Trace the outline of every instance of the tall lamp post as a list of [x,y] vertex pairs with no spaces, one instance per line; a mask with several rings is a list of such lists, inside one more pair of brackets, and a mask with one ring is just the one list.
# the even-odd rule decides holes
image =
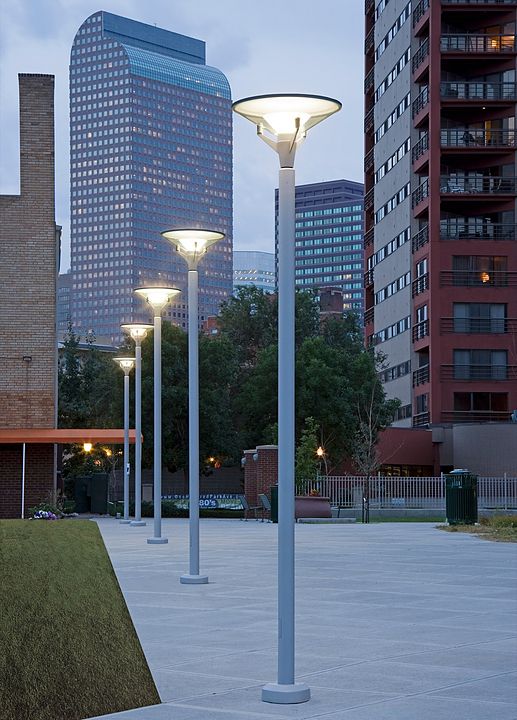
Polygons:
[[310,689],[305,683],[295,683],[294,647],[295,643],[294,618],[295,567],[294,530],[294,465],[295,443],[295,192],[294,162],[296,150],[310,128],[341,109],[341,102],[321,96],[288,94],[258,96],[243,99],[232,104],[234,111],[256,125],[258,135],[278,154],[280,162],[279,182],[278,279],[278,303],[279,307],[278,342],[278,511],[278,682],[267,684],[262,690],[262,700],[271,703],[291,704],[304,702],[310,699]]
[[179,288],[167,287],[144,287],[135,289],[135,294],[145,299],[153,309],[154,323],[154,458],[153,462],[154,466],[153,476],[154,482],[153,496],[154,514],[154,537],[146,539],[148,544],[166,544],[169,540],[161,536],[161,505],[162,483],[162,408],[161,385],[161,312],[174,296],[180,293]]
[[124,514],[123,519],[119,521],[122,524],[130,524],[129,509],[129,477],[130,473],[129,454],[129,372],[133,369],[135,361],[132,357],[115,357],[114,359],[124,372],[124,452],[123,461],[124,483]]
[[141,519],[141,495],[142,491],[141,478],[141,454],[142,450],[141,427],[141,345],[142,341],[146,336],[148,331],[152,330],[153,326],[149,324],[130,323],[121,325],[121,329],[129,333],[135,344],[135,447],[135,519],[129,523],[132,526],[145,526],[146,522]]
[[189,375],[188,379],[189,401],[189,573],[180,576],[180,582],[184,584],[202,584],[208,582],[208,576],[199,574],[199,364],[198,331],[198,264],[210,246],[225,237],[221,232],[197,229],[175,229],[160,233],[171,242],[186,261],[188,266],[188,357]]

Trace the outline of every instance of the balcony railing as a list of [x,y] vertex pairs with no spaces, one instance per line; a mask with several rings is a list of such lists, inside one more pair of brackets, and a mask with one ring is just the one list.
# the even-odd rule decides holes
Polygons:
[[371,229],[367,231],[364,235],[364,247],[365,249],[372,245],[374,241],[374,228],[372,227]]
[[480,34],[443,34],[440,39],[440,43],[442,52],[479,53],[511,53],[516,51],[515,36],[510,34],[502,35]]
[[440,271],[440,282],[441,286],[471,287],[485,288],[517,286],[517,272],[497,271]]
[[372,28],[366,37],[365,42],[365,53],[366,55],[371,51],[374,46],[374,28]]
[[455,221],[442,220],[440,223],[440,239],[445,240],[468,240],[511,241],[516,239],[517,235],[517,225],[505,223],[480,223],[475,221],[463,223]]
[[429,320],[425,320],[415,324],[412,329],[412,337],[413,343],[429,335]]
[[365,78],[364,85],[364,90],[365,94],[369,92],[373,87],[374,83],[374,68],[372,68],[368,73]]
[[415,8],[413,12],[413,27],[415,27],[426,12],[430,6],[430,0],[421,0]]
[[374,123],[374,108],[372,108],[365,114],[364,123],[364,131],[367,132],[373,127]]
[[507,148],[514,149],[516,134],[514,129],[500,130],[464,129],[441,129],[441,147],[461,147],[472,148],[477,150],[484,147],[493,148]]
[[372,189],[368,191],[364,197],[364,210],[367,211],[373,208],[374,202],[374,188],[370,188]]
[[418,114],[429,102],[429,89],[426,85],[419,94],[412,104],[412,118],[415,118]]
[[419,47],[412,59],[412,72],[415,73],[418,68],[424,61],[428,57],[429,53],[429,40],[427,37],[425,40]]
[[428,290],[429,286],[429,275],[430,274],[426,273],[412,281],[412,297],[422,293],[427,290]]
[[374,163],[374,149],[372,148],[366,155],[364,161],[364,171],[367,172],[373,167]]
[[451,4],[474,5],[482,5],[486,4],[491,5],[497,4],[510,5],[514,4],[515,0],[441,0],[442,4]]
[[419,185],[412,193],[412,208],[414,208],[421,202],[428,197],[429,193],[429,183],[427,179]]
[[412,149],[412,162],[414,163],[421,156],[428,151],[429,147],[429,134],[426,132],[417,142]]
[[452,318],[443,317],[440,322],[441,334],[453,333],[468,334],[494,334],[517,333],[517,318]]
[[430,369],[428,364],[424,366],[419,368],[413,372],[413,388],[419,385],[424,384],[429,382],[430,374]]
[[423,228],[416,234],[412,238],[412,252],[414,253],[421,247],[429,242],[429,226],[427,225]]
[[441,380],[480,381],[486,380],[495,381],[515,380],[517,377],[517,366],[513,365],[493,365],[488,364],[484,365],[479,364],[456,364],[452,365],[441,365]]
[[366,288],[373,284],[374,280],[374,269],[372,268],[364,273],[364,287]]
[[366,326],[374,322],[374,308],[373,306],[371,307],[365,311],[364,316],[364,326]]
[[461,422],[510,422],[511,413],[508,410],[504,411],[478,410],[452,410],[450,411],[443,411],[441,414],[441,421],[444,422],[456,423]]
[[482,82],[442,82],[440,85],[440,92],[443,99],[448,100],[452,100],[456,99],[460,100],[485,101],[515,101],[517,98],[517,84],[514,82],[496,82],[492,83]]
[[412,419],[412,423],[413,427],[417,427],[422,426],[429,424],[430,420],[430,415],[429,411],[424,412],[413,415]]
[[481,176],[446,176],[440,177],[440,192],[443,194],[487,194],[491,195],[495,194],[499,195],[503,194],[512,195],[516,193],[516,177],[508,177],[487,175]]
[[365,0],[365,14],[367,15],[374,10],[375,4],[375,0]]

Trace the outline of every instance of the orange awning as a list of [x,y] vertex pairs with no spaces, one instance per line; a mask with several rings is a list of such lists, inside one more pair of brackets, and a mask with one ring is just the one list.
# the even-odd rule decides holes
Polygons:
[[[95,443],[124,444],[124,429],[58,429],[44,428],[10,429],[0,428],[0,444],[19,444],[23,443],[32,444],[38,443],[49,444],[64,444],[75,443],[82,444],[86,442]],[[129,442],[135,444],[136,433],[134,429],[129,429]]]

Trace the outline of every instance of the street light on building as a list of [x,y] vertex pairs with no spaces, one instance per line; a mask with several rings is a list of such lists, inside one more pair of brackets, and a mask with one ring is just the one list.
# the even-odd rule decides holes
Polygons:
[[146,522],[141,520],[141,500],[142,496],[141,471],[142,436],[141,417],[141,343],[153,326],[149,324],[133,323],[121,325],[121,329],[128,333],[135,343],[135,507],[134,520],[129,524],[132,526],[145,526]]
[[189,395],[189,572],[179,577],[182,584],[200,584],[208,582],[208,576],[199,574],[199,365],[198,328],[198,264],[210,246],[225,237],[223,233],[214,231],[197,229],[175,229],[162,232],[162,236],[171,242],[188,264],[188,353],[189,377],[188,381]]
[[133,369],[135,361],[132,357],[115,357],[114,359],[124,372],[124,453],[123,460],[124,486],[123,490],[124,494],[124,514],[123,519],[119,522],[122,524],[130,524],[129,511],[129,477],[130,473],[129,454],[129,372]]
[[154,431],[154,465],[153,478],[154,482],[153,495],[154,517],[154,537],[146,539],[149,544],[164,544],[168,542],[167,538],[162,537],[161,532],[162,458],[162,408],[161,385],[161,313],[174,296],[180,293],[179,288],[154,286],[134,289],[135,294],[142,298],[152,307],[154,320]]
[[310,699],[310,689],[305,683],[295,683],[294,642],[294,576],[294,464],[295,442],[295,261],[295,182],[294,163],[296,151],[309,129],[339,110],[341,105],[340,101],[320,96],[288,94],[284,95],[268,95],[246,98],[232,104],[234,111],[256,125],[258,134],[279,156],[280,163],[279,180],[278,285],[279,324],[278,329],[278,472],[279,486],[278,511],[278,682],[266,685],[262,691],[262,701],[287,704],[304,702]]

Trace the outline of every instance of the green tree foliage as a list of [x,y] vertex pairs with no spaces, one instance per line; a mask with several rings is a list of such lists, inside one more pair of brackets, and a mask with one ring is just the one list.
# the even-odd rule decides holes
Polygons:
[[299,443],[296,449],[295,462],[295,479],[297,490],[300,493],[304,488],[304,481],[312,480],[316,478],[318,472],[319,460],[316,451],[319,444],[319,433],[320,429],[314,417],[309,417],[306,418],[301,434]]

